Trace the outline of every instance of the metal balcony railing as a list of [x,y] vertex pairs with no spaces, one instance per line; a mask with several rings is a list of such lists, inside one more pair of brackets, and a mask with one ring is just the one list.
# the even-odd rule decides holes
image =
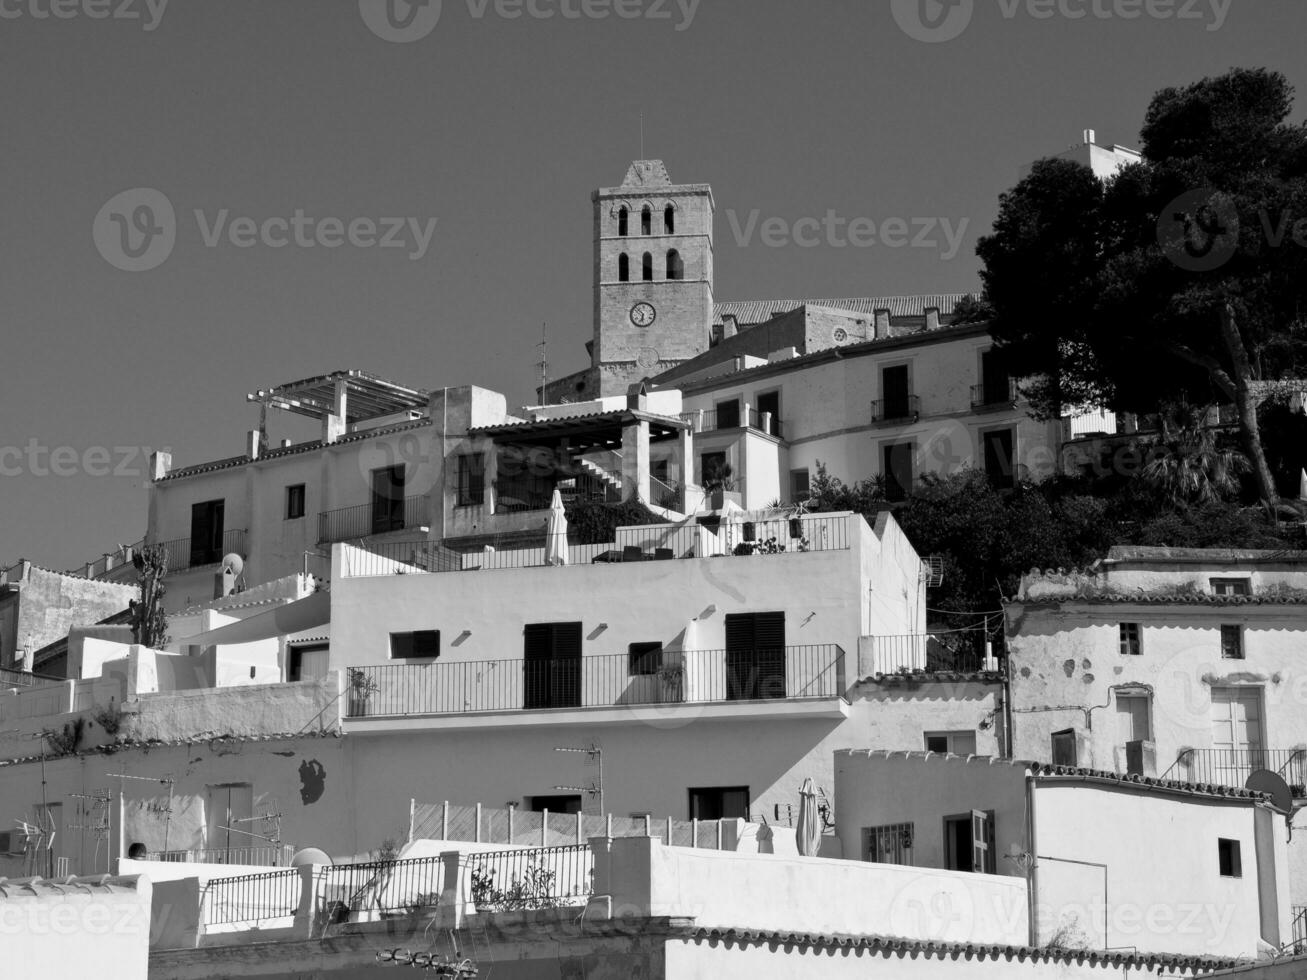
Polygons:
[[255,845],[220,848],[203,848],[177,849],[146,853],[145,860],[178,863],[198,863],[277,867],[289,867],[295,849],[289,845]]
[[302,881],[298,868],[229,878],[211,878],[205,887],[202,900],[203,922],[207,926],[243,922],[264,922],[294,918],[301,899]]
[[445,862],[439,857],[353,863],[323,868],[318,889],[318,901],[321,909],[333,921],[366,912],[396,913],[413,912],[437,906],[445,886],[444,875]]
[[1286,780],[1295,799],[1307,799],[1307,749],[1190,749],[1182,752],[1170,771],[1172,777],[1195,783],[1202,783],[1239,788],[1244,786],[1249,775],[1256,770],[1268,770],[1276,773]]
[[652,704],[705,703],[763,700],[794,700],[841,697],[846,691],[845,654],[837,644],[825,644],[754,650],[698,650],[590,656],[548,660],[439,661],[428,664],[389,664],[350,668],[347,686],[347,716],[353,718],[391,717]]
[[1292,906],[1292,939],[1289,947],[1295,955],[1307,953],[1307,906]]
[[971,386],[971,404],[973,409],[995,409],[1014,406],[1018,399],[1017,383],[1013,378],[1000,382],[983,383]]
[[593,893],[593,855],[589,846],[584,844],[555,847],[523,849],[469,855],[471,900],[478,910],[491,912],[554,907],[571,904],[584,904]]
[[167,552],[166,570],[171,573],[218,564],[225,555],[233,553],[245,558],[245,540],[246,532],[243,528],[224,531],[220,547],[213,541],[188,538],[181,538],[159,543]]
[[338,542],[380,534],[423,527],[428,524],[428,500],[424,495],[391,500],[379,499],[370,503],[319,513],[318,543]]
[[873,424],[889,424],[916,421],[920,414],[920,397],[915,395],[909,395],[902,398],[872,400],[871,405],[871,420]]
[[985,653],[985,633],[978,630],[973,632],[934,634],[875,635],[865,637],[867,651],[870,655],[870,663],[862,665],[862,669],[878,674],[924,673],[975,673],[990,669],[997,670],[1001,667],[997,660],[987,660]]
[[754,406],[744,405],[737,409],[717,410],[700,410],[681,413],[680,419],[691,423],[694,432],[698,433],[742,428],[751,429],[784,439],[784,423],[770,412],[759,412]]

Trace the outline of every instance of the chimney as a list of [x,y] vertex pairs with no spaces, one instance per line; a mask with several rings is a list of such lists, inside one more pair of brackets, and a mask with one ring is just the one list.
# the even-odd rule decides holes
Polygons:
[[736,316],[732,314],[723,314],[722,319],[722,327],[723,325],[722,335],[723,339],[735,336],[738,332],[738,320]]
[[940,326],[940,310],[936,307],[925,307],[926,329],[928,331],[938,330]]
[[283,438],[280,442],[281,448],[289,448],[292,444],[291,438]]
[[1083,143],[1086,145],[1094,145],[1096,142],[1096,132],[1092,129],[1087,129],[1083,131]]
[[887,309],[876,309],[874,312],[874,335],[875,339],[883,339],[889,336],[890,322],[890,311]]
[[262,433],[257,429],[247,431],[245,455],[252,460],[257,459],[259,455],[259,449],[261,442],[261,437]]
[[172,460],[170,452],[162,451],[157,451],[151,454],[150,461],[150,480],[157,481],[167,476],[171,469]]

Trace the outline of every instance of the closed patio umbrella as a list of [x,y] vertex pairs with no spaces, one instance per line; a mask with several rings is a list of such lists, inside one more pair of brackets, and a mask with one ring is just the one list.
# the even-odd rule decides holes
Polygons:
[[550,565],[568,565],[568,548],[567,535],[568,527],[561,495],[556,486],[553,493],[546,529],[545,564]]
[[798,854],[805,856],[814,856],[818,853],[822,828],[821,820],[818,812],[816,791],[812,778],[805,778],[799,792],[800,798],[799,812],[795,832]]

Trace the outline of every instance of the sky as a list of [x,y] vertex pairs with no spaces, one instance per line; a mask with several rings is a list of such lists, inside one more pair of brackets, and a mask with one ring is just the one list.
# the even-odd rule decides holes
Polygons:
[[[336,369],[361,368],[418,388],[474,383],[507,393],[510,406],[531,403],[545,323],[550,377],[581,369],[592,328],[592,189],[619,185],[631,160],[644,156],[664,160],[674,182],[712,184],[716,203],[715,298],[723,300],[963,292],[979,288],[974,248],[1025,163],[1070,147],[1091,127],[1101,142],[1133,145],[1152,94],[1242,65],[1282,70],[1304,95],[1294,118],[1307,111],[1307,3],[1297,0],[802,0],[430,0],[417,7],[393,0],[0,0],[1,122],[0,193],[0,568],[21,559],[68,569],[141,537],[147,520],[149,451],[169,448],[177,466],[237,455],[258,416],[245,393]],[[271,437],[314,438],[315,426],[273,419]],[[851,240],[847,221],[876,232]]]

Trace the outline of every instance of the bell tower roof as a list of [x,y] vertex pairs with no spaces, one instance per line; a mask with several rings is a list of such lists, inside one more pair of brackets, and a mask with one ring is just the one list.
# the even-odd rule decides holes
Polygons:
[[656,188],[673,186],[671,180],[663,161],[659,160],[637,160],[632,162],[622,183],[622,188]]

